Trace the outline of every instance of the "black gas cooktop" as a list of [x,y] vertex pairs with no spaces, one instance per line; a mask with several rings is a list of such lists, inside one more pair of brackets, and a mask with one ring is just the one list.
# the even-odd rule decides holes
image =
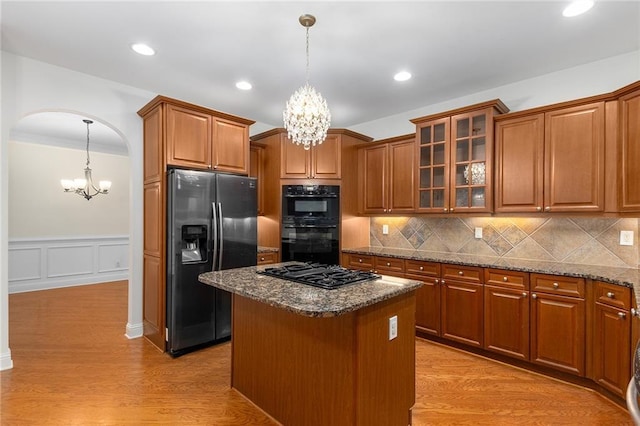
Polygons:
[[269,267],[256,273],[313,286],[325,289],[336,289],[349,284],[381,278],[382,277],[371,272],[349,269],[340,266],[315,263],[306,263],[276,267]]

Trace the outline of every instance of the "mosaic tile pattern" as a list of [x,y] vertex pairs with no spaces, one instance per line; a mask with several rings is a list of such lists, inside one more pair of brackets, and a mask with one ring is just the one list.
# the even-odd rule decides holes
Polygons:
[[[472,254],[503,257],[507,259],[519,259],[617,267],[638,267],[640,262],[640,253],[638,242],[639,218],[554,217],[536,218],[517,217],[513,218],[472,217],[456,218],[416,217],[371,217],[370,246],[377,247],[436,251],[463,254]],[[634,246],[619,246],[619,234],[621,230],[630,230],[634,232]],[[474,227],[483,227],[483,239],[474,239]],[[382,235],[382,224],[390,226],[388,235]]]

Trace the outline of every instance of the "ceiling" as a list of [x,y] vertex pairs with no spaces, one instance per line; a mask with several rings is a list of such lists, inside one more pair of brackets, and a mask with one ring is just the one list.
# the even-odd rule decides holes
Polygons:
[[[589,12],[576,18],[564,18],[561,13],[569,1],[354,1],[286,1],[236,1],[42,2],[1,0],[1,44],[5,51],[255,120],[273,127],[282,127],[282,111],[289,96],[305,82],[305,30],[298,22],[299,15],[311,12],[318,20],[310,30],[310,83],[326,98],[332,113],[332,127],[344,128],[499,86],[629,52],[640,50],[640,2],[599,0]],[[156,49],[156,56],[139,56],[128,47],[135,42],[145,42]],[[402,83],[392,80],[394,72],[408,69],[414,78]],[[234,87],[238,80],[249,80],[254,89],[242,92]],[[80,143],[86,139],[86,132],[80,120]],[[22,133],[30,129],[16,129]]]

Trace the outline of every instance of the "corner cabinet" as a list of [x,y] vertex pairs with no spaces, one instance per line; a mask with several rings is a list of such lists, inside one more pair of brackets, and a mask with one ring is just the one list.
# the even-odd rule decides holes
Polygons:
[[190,105],[186,105],[179,101],[170,100],[163,98],[166,127],[166,155],[167,164],[187,168],[212,170],[247,175],[249,167],[249,125],[254,122]]
[[157,96],[137,112],[143,119],[144,160],[143,165],[144,194],[143,283],[143,316],[144,336],[161,350],[165,351],[166,306],[166,171],[171,166],[193,169],[215,170],[247,175],[249,167],[249,127],[253,121],[161,96]]
[[529,114],[506,115],[496,119],[495,176],[495,212],[514,212],[604,212],[605,166],[605,105],[603,101],[584,104],[544,110],[538,109]]
[[410,120],[416,125],[416,173],[417,190],[415,194],[417,209],[419,213],[491,212],[493,205],[492,191],[493,185],[493,117],[509,110],[499,99],[444,113]]
[[358,155],[360,191],[359,197],[360,201],[359,211],[364,214],[393,213],[410,213],[414,211],[415,176],[414,169],[415,142],[414,134],[386,139],[373,144],[360,147]]

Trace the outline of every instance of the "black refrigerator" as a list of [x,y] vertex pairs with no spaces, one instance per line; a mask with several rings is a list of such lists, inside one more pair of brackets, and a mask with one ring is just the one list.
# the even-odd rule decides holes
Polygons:
[[255,178],[199,171],[173,169],[168,172],[167,236],[167,349],[170,355],[176,356],[231,338],[231,295],[227,292],[199,282],[197,277],[204,272],[256,265],[257,259],[257,219],[256,182]]

